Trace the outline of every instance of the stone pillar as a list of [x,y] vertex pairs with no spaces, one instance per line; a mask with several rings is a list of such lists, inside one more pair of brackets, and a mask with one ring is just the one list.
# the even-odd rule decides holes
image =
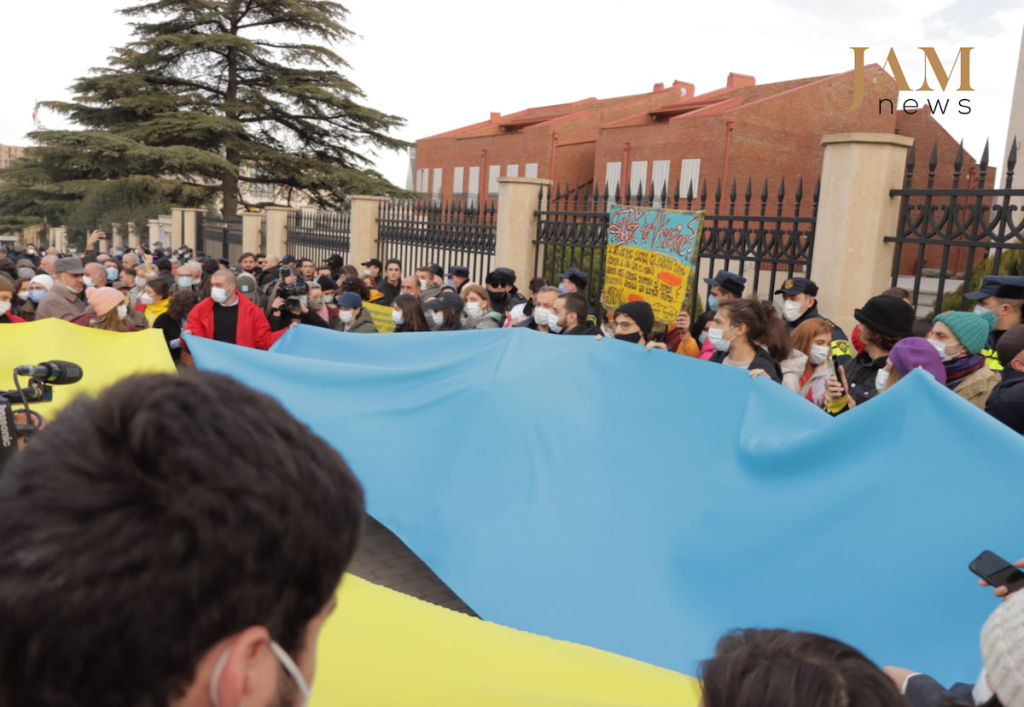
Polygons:
[[825,149],[812,269],[813,280],[819,285],[819,310],[849,334],[856,325],[852,311],[891,286],[893,244],[884,242],[884,237],[895,235],[898,225],[900,198],[890,196],[890,190],[902,188],[908,149],[913,145],[913,139],[905,136],[879,133],[843,133],[823,136],[821,143]]
[[287,220],[290,213],[298,210],[290,207],[270,206],[265,208],[266,224],[266,254],[272,254],[283,258],[287,253]]
[[65,252],[67,247],[67,235],[65,227],[49,227],[48,232],[49,246],[57,248],[61,252]]
[[358,196],[350,196],[351,209],[350,220],[350,246],[348,260],[348,264],[358,264],[377,257],[378,247],[378,220],[382,203],[388,201],[388,197],[372,196]]
[[[160,240],[161,227],[161,223],[159,219],[152,219],[148,221],[148,231],[147,244],[151,244],[159,240]],[[141,243],[134,243],[132,247],[137,247]],[[135,236],[138,240],[138,235]]]
[[249,252],[254,254],[258,253],[260,249],[261,230],[265,216],[263,213],[245,212],[242,215],[242,253]]
[[[162,243],[165,248],[175,248],[182,245],[186,245],[195,250],[197,249],[198,233],[198,214],[204,213],[204,209],[190,208],[173,208],[172,213],[172,232],[168,242]],[[150,245],[156,242],[151,239]]]
[[544,187],[549,187],[553,182],[547,179],[508,177],[498,179],[499,186],[496,245],[494,267],[509,267],[517,273],[517,284],[521,291],[526,291],[525,286],[533,276],[536,256],[534,243],[537,233],[538,218],[536,214]]

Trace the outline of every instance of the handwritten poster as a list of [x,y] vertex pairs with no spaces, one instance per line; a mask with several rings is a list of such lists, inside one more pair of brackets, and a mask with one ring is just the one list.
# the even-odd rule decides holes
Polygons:
[[689,305],[705,211],[680,211],[616,205],[611,208],[606,255],[605,306],[613,309],[626,302],[643,300],[651,305],[657,322],[666,323],[674,321],[679,311]]
[[385,306],[369,303],[364,303],[363,306],[370,314],[379,333],[394,333],[396,326],[392,314],[394,308],[390,306]]

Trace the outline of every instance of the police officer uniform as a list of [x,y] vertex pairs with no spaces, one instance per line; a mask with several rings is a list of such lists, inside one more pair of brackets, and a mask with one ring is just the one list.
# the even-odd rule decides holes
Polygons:
[[[795,296],[801,294],[816,298],[818,291],[818,286],[810,279],[797,277],[786,280],[781,287],[773,294],[780,295]],[[838,357],[841,364],[847,361],[854,355],[854,349],[848,337],[841,328],[833,323],[833,337],[831,345],[831,355]],[[817,309],[817,300],[815,303],[796,320],[792,322],[786,321],[787,326],[791,332],[802,323],[812,319],[824,318]]]
[[[1024,277],[1018,276],[984,276],[980,291],[967,293],[964,298],[977,301],[990,297],[1012,300],[1024,300]],[[997,352],[997,344],[1007,329],[1001,330],[996,329],[990,333],[985,348],[980,352],[986,358],[990,368],[996,371],[1002,372],[1004,367],[1000,362]]]

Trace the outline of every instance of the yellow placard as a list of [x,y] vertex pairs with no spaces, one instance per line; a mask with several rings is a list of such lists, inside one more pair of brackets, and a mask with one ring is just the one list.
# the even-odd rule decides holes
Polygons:
[[680,310],[688,307],[703,228],[704,212],[677,211],[661,209],[613,206],[610,213],[608,243],[606,251],[605,307],[614,309],[625,303],[638,300],[646,301],[652,308],[657,322],[666,323],[674,321]]
[[395,333],[396,326],[392,315],[393,307],[380,305],[369,303],[364,303],[363,306],[371,315],[374,323],[379,333]]

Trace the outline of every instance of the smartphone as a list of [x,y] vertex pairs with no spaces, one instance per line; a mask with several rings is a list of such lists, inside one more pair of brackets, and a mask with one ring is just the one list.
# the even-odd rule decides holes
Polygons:
[[994,587],[1005,586],[1011,594],[1024,586],[1024,572],[993,552],[985,550],[968,565],[970,570]]

